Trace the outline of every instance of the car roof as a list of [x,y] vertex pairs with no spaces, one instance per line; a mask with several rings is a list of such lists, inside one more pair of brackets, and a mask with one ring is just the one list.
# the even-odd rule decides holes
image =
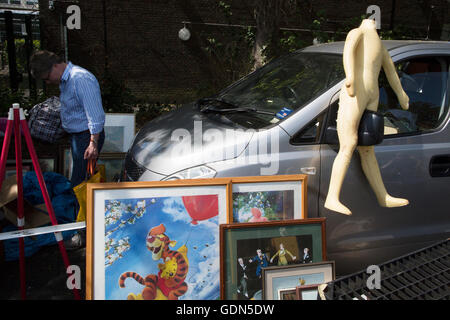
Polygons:
[[[450,49],[450,42],[442,41],[408,40],[382,40],[383,45],[385,46],[388,51],[399,48],[403,47],[412,46],[416,46],[418,45],[424,48],[430,47],[437,48],[446,48]],[[302,50],[304,52],[318,52],[325,53],[342,54],[345,42],[342,41],[320,44],[307,47]]]

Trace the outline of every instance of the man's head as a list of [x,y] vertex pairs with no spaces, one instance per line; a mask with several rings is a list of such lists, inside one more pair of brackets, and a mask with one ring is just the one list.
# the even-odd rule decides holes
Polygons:
[[31,73],[35,79],[40,79],[48,83],[59,84],[60,80],[66,66],[63,59],[54,53],[49,51],[43,50],[34,53],[30,61]]

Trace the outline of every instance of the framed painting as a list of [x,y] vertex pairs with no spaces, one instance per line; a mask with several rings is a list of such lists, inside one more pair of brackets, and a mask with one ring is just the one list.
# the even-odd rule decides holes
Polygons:
[[278,292],[278,300],[297,300],[296,289],[297,288],[288,288],[286,289],[279,289]]
[[115,182],[119,181],[126,153],[118,152],[116,153],[101,153],[97,161],[97,164],[104,164],[105,166],[106,182]]
[[[262,272],[266,267],[277,266],[305,265],[326,260],[325,219],[321,218],[309,219],[235,224],[220,225],[221,253],[221,298],[229,300],[244,300],[251,299],[258,300],[262,299]],[[296,285],[288,287],[295,289]]]
[[68,144],[63,144],[58,147],[59,167],[59,173],[68,179],[71,179],[72,163],[71,146]]
[[55,172],[57,168],[56,169],[55,162],[56,162],[54,158],[40,158],[39,160],[39,164],[42,172]]
[[232,182],[232,186],[231,203],[229,217],[229,223],[257,222],[300,219],[305,219],[307,215],[306,200],[307,175],[279,175],[277,176],[266,176],[244,177],[231,178]]
[[220,280],[218,276],[220,267],[219,224],[226,222],[230,179],[198,179],[187,180],[152,182],[132,182],[88,184],[87,191],[86,295],[86,299],[113,300],[131,299],[144,300],[185,300],[199,300],[218,299],[220,294]]
[[298,286],[296,287],[296,291],[295,296],[296,294],[296,300],[320,300],[319,295],[318,289],[320,285],[319,283],[317,284]]
[[[5,178],[10,177],[8,176],[16,175],[16,166],[11,165],[7,165],[5,169]],[[22,174],[25,175],[27,171],[31,171],[33,170],[32,166],[33,168],[32,164],[28,164],[30,165],[23,165],[22,168]]]
[[104,144],[102,148],[102,152],[127,152],[135,136],[135,114],[131,113],[105,113],[105,123],[104,127],[105,133],[105,140]]
[[283,289],[290,289],[295,288],[297,294],[299,285],[305,289],[300,289],[302,300],[311,300],[318,297],[318,285],[335,280],[335,265],[334,261],[324,261],[316,263],[293,265],[283,266],[267,267],[262,270],[263,276],[263,284],[262,294],[263,300],[279,300],[278,292]]
[[[56,168],[55,163],[56,163],[55,158],[47,158],[43,157],[38,159],[39,161],[39,165],[42,172],[54,172]],[[22,159],[23,174],[25,175],[26,172],[30,171],[34,171],[34,166],[31,159]],[[13,166],[15,171],[16,161],[14,160],[7,160],[7,171],[9,171],[6,176],[11,175],[11,170]]]

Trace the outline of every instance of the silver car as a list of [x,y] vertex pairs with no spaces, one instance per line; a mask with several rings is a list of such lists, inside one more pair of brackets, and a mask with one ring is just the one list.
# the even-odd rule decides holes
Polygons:
[[404,89],[410,99],[410,109],[403,111],[382,72],[380,76],[380,96],[379,111],[384,115],[385,133],[383,142],[374,148],[387,190],[394,196],[409,199],[410,205],[398,208],[384,208],[380,207],[361,169],[359,158],[355,151],[341,193],[341,201],[352,210],[353,216],[347,216],[324,209],[324,203],[328,190],[332,165],[339,148],[335,130],[339,93],[345,75],[342,64],[343,42],[317,45],[300,50],[271,62],[228,87],[213,97],[201,99],[151,121],[138,132],[127,155],[124,167],[125,180],[138,181],[286,174],[308,174],[308,217],[326,217],[327,259],[336,261],[337,275],[348,274],[412,251],[450,236],[450,161],[449,90],[450,43],[422,41],[383,41],[396,65]]

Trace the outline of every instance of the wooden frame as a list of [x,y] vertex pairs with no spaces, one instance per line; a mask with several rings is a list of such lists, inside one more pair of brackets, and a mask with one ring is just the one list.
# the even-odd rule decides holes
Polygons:
[[295,290],[296,298],[296,300],[319,300],[317,299],[303,299],[305,298],[304,294],[306,290],[307,291],[313,290],[317,291],[317,297],[318,299],[319,295],[318,289],[320,285],[321,284],[311,284],[313,285],[309,285],[297,286]]
[[263,268],[262,272],[263,274],[262,281],[263,279],[262,300],[277,300],[277,294],[280,289],[291,289],[294,287],[296,291],[299,286],[310,289],[312,285],[317,285],[317,287],[321,284],[335,280],[335,261],[321,261],[323,262],[305,264],[282,266]]
[[[249,223],[220,225],[221,261],[220,275],[221,279],[221,299],[245,299],[237,290],[239,286],[238,272],[237,261],[241,258],[249,265],[253,264],[253,272],[249,267],[248,271],[252,278],[248,277],[252,281],[249,285],[253,283],[253,290],[249,290],[249,298],[259,296],[261,291],[258,280],[267,265],[281,265],[296,266],[304,263],[309,264],[326,260],[325,218],[309,219]],[[282,246],[288,251],[284,258],[279,258]],[[303,253],[309,248],[307,260],[303,260]],[[259,249],[258,254],[259,258],[255,255]],[[267,256],[261,258],[261,254]],[[259,262],[263,262],[260,267]]]
[[[197,278],[209,276],[218,288],[210,291],[210,299],[218,299],[220,292],[220,280],[215,275],[219,273],[220,263],[219,224],[227,222],[228,200],[231,184],[229,178],[219,178],[215,179],[205,179],[147,182],[98,183],[87,185],[86,254],[86,299],[119,299],[123,296],[139,299],[143,297],[141,292],[145,287],[132,279],[124,280],[125,289],[119,288],[119,276],[129,272],[140,272],[143,278],[157,274],[162,264],[167,272],[173,267],[173,261],[154,257],[160,250],[149,251],[150,234],[160,236],[164,233],[170,240],[170,250],[177,251],[176,255],[183,255],[188,262],[188,270],[184,280],[188,285],[195,284],[197,290],[189,290],[189,296],[183,296],[179,298],[196,299],[192,295],[199,290]],[[201,196],[212,196],[216,202],[209,200],[204,202],[197,214],[214,213],[210,216],[194,216],[191,210],[196,207],[189,206],[186,199],[201,199]],[[163,298],[161,289],[156,298]],[[168,277],[172,275],[162,273],[161,277]],[[212,271],[207,276],[205,267]],[[215,203],[215,207],[211,208],[210,202]],[[165,230],[161,230],[160,224],[164,225]],[[211,210],[206,210],[204,206],[209,206]],[[129,241],[124,237],[129,235]],[[138,286],[139,290],[131,288]],[[116,236],[121,237],[118,242]],[[202,264],[198,263],[201,257]],[[113,288],[110,292],[108,287]]]
[[[240,222],[274,221],[281,220],[303,219],[307,217],[307,175],[298,174],[296,175],[256,176],[242,177],[231,178],[232,184],[232,191],[230,195],[230,200],[229,223]],[[282,207],[282,215],[278,217],[279,213],[273,214],[272,206],[265,205],[264,208],[268,208],[272,214],[270,218],[268,213],[266,218],[263,213],[263,208],[251,208],[250,212],[248,203],[253,200],[252,195],[259,197],[266,197],[266,202],[269,202],[270,193],[284,203],[276,204]],[[249,194],[250,200],[244,197],[245,208],[241,208],[246,210],[244,216],[246,221],[239,221],[239,217],[235,217],[238,213],[239,209],[235,210],[235,194],[245,194]],[[256,209],[256,213],[252,211]],[[275,218],[271,218],[275,215]]]

